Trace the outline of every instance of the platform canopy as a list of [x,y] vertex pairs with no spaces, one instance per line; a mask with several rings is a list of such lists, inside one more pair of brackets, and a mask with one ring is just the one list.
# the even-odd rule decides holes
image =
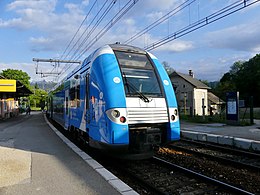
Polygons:
[[33,94],[27,87],[18,80],[4,79],[3,77],[1,78],[0,79],[0,98],[16,98],[20,97],[29,96],[31,94]]

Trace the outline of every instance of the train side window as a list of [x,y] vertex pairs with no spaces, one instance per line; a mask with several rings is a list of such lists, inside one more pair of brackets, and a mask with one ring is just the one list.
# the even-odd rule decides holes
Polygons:
[[75,90],[76,91],[75,87],[71,87],[73,88],[70,88],[69,92],[70,100],[70,107],[76,107],[76,102],[75,104],[76,100],[75,102],[76,96]]
[[80,107],[80,85],[77,85],[76,90],[76,95],[77,107]]
[[66,115],[68,115],[68,97],[66,97]]
[[86,77],[86,110],[89,109],[89,74],[87,74]]

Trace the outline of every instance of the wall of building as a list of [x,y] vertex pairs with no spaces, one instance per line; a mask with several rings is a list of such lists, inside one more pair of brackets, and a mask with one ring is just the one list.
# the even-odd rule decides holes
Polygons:
[[14,96],[16,92],[16,80],[2,79],[0,79],[0,119],[4,119],[12,117],[18,115],[19,110],[18,109],[18,102],[14,97],[16,96]]
[[180,113],[190,115],[193,109],[192,110],[193,104],[193,96],[194,98],[193,89],[194,87],[188,82],[180,77],[175,77],[173,81],[172,80],[173,87],[174,85],[176,89],[175,92],[179,108]]
[[17,101],[12,98],[7,98],[9,99],[0,99],[0,119],[5,119],[15,116],[17,116],[19,112],[18,105],[18,101]]
[[204,104],[204,115],[209,115],[208,106],[208,100],[207,89],[198,89],[181,77],[179,76],[175,76],[173,80],[172,78],[172,83],[175,89],[175,92],[179,108],[179,112],[182,114],[191,115],[196,115],[203,116],[203,109],[202,104]]
[[[194,114],[196,115],[203,116],[203,111],[204,113],[204,115],[208,115],[208,104],[207,89],[198,89],[194,88],[194,110],[195,108]],[[203,107],[204,104],[204,109]]]

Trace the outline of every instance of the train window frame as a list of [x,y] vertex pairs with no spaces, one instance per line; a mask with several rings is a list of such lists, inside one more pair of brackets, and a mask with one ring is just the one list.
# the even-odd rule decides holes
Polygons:
[[139,92],[150,97],[163,97],[163,94],[160,86],[155,74],[154,70],[141,69],[129,68],[122,68],[123,73],[123,77],[125,88],[126,95],[130,97],[139,96]]
[[72,108],[77,107],[76,98],[76,87],[74,86],[75,87],[71,87],[69,90],[69,96],[70,98],[69,97],[70,103],[70,107]]
[[[146,54],[140,53],[136,53],[124,51],[114,51],[117,61],[120,67],[127,67],[145,69],[154,69],[153,65],[151,61]],[[135,59],[130,61],[131,60],[127,60],[123,57],[127,57],[125,56],[129,56],[129,58],[137,58],[141,59],[141,58],[145,59],[145,64],[143,63],[144,66],[140,66],[142,65],[136,60]],[[138,63],[133,65],[133,61]],[[129,63],[126,63],[127,62]]]
[[[122,51],[114,50],[115,55],[119,66],[120,68],[121,74],[123,78],[125,93],[127,97],[134,97],[139,96],[138,93],[141,93],[137,89],[135,94],[131,94],[130,91],[129,87],[126,86],[130,83],[127,83],[127,81],[126,76],[124,72],[124,69],[143,70],[152,71],[152,72],[155,76],[158,86],[160,93],[155,94],[149,93],[145,93],[141,92],[142,93],[150,97],[165,97],[165,95],[161,81],[160,77],[159,77],[157,69],[154,68],[154,66],[153,62],[147,53],[138,53],[126,51]],[[120,55],[123,56],[125,56],[121,54],[123,54],[135,56],[140,56],[144,57],[145,61],[146,61],[145,66],[135,66],[128,64],[129,65],[120,63],[121,62]]]
[[75,90],[76,97],[75,95],[76,103],[76,107],[80,107],[80,85],[78,85],[75,87],[76,91]]
[[68,115],[69,113],[69,107],[68,109],[69,105],[69,98],[67,96],[65,99],[65,107],[66,111],[65,109],[65,114]]
[[86,78],[86,82],[85,80],[86,86],[86,104],[85,107],[87,111],[89,108],[89,73],[87,73]]

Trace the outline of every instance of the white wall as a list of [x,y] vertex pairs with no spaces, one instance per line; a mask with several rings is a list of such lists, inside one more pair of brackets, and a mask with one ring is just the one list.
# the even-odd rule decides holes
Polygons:
[[203,111],[202,104],[204,98],[204,103],[205,109],[204,107],[205,115],[208,115],[208,104],[207,89],[198,89],[194,88],[194,101],[195,115],[203,116],[201,115],[203,115]]

